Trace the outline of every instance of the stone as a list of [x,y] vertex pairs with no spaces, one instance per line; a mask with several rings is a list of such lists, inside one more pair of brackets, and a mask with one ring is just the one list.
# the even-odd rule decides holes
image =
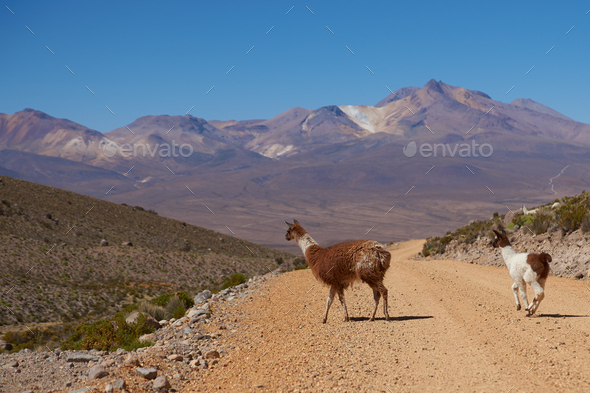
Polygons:
[[159,329],[162,327],[158,321],[150,315],[148,314],[145,321],[146,325],[150,326],[157,330],[158,329]]
[[112,384],[107,384],[105,387],[105,393],[112,393],[114,389]]
[[580,272],[574,276],[576,277],[574,278],[578,279],[582,279],[584,278],[584,274],[581,272]]
[[189,362],[189,366],[193,368],[195,368],[199,366],[200,364],[200,360],[198,359],[193,359],[193,360]]
[[13,346],[9,343],[4,340],[0,339],[0,349],[9,351],[13,349]]
[[207,290],[204,290],[195,296],[193,300],[194,300],[195,305],[198,305],[202,303],[208,299],[211,298],[212,294],[211,291]]
[[123,241],[122,246],[132,247],[133,246],[132,242],[128,242],[130,241],[126,242],[124,242]]
[[114,380],[112,383],[113,388],[116,389],[122,390],[126,388],[126,384],[125,380],[121,379],[116,379],[118,380]]
[[96,386],[90,386],[86,387],[69,391],[68,393],[86,393],[92,391],[96,389]]
[[188,326],[184,329],[183,334],[184,336],[188,336],[188,335],[192,334],[192,329]]
[[137,311],[133,311],[126,319],[126,323],[128,324],[132,324],[136,322],[140,315],[140,312],[136,310]]
[[138,366],[139,364],[139,360],[137,356],[132,353],[129,353],[126,357],[124,361],[124,365],[129,366]]
[[15,368],[19,366],[19,364],[17,360],[12,360],[14,361],[10,361],[2,366],[5,368]]
[[67,354],[66,362],[91,362],[89,361],[97,362],[99,359],[99,357],[90,354],[78,352],[72,352]]
[[205,358],[208,359],[212,359],[219,358],[220,356],[217,350],[210,350],[205,354]]
[[209,311],[202,309],[198,309],[200,310],[191,310],[187,316],[189,317],[187,318],[195,318],[201,315],[204,315],[209,314]]
[[100,243],[100,246],[108,246],[109,244],[107,240],[106,239],[102,239]]
[[109,359],[102,362],[101,365],[105,367],[105,368],[110,367],[116,363],[116,360],[114,359]]
[[89,372],[88,373],[88,381],[94,380],[95,379],[99,379],[109,375],[104,366],[97,364],[90,368]]
[[154,390],[162,392],[168,391],[169,390],[171,386],[166,376],[162,375],[163,376],[158,376],[154,381],[152,387]]
[[171,354],[173,355],[169,355],[167,358],[172,361],[181,361],[183,360],[183,356],[178,354]]
[[157,370],[152,368],[136,368],[135,370],[137,375],[149,380],[155,379],[157,376]]
[[156,342],[157,340],[157,336],[153,333],[149,333],[151,334],[145,334],[139,337],[139,342],[143,342],[142,343],[147,341]]

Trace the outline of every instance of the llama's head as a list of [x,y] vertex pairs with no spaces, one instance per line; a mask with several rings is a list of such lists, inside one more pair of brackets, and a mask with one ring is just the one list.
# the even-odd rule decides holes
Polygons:
[[510,242],[506,233],[504,229],[503,228],[501,233],[495,230],[492,231],[495,233],[496,237],[492,244],[494,248],[498,248],[498,247],[502,248],[505,247],[510,246]]
[[285,221],[285,222],[288,226],[289,227],[285,236],[287,241],[294,239],[297,241],[297,239],[304,235],[306,232],[301,226],[296,219],[293,224],[291,224]]

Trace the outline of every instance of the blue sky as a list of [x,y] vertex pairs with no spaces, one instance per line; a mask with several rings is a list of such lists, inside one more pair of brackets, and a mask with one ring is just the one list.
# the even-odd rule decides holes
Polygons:
[[193,2],[29,1],[7,0],[0,3],[0,113],[12,113],[30,107],[105,132],[124,125],[143,115],[184,115],[192,106],[191,115],[211,120],[269,118],[297,105],[312,109],[326,105],[375,104],[392,90],[407,86],[422,86],[430,79],[485,92],[497,100],[509,102],[517,98],[531,98],[579,121],[589,123],[590,59],[590,3],[580,1],[500,2],[384,2],[338,1]]

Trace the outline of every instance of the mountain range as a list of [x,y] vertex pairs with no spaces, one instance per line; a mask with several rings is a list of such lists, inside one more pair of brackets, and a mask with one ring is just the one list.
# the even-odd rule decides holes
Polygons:
[[[519,208],[524,203],[538,203],[587,188],[590,140],[590,125],[575,121],[531,99],[517,99],[509,104],[496,101],[485,93],[430,80],[422,88],[407,87],[396,90],[373,106],[363,105],[326,106],[315,110],[294,107],[270,119],[218,121],[189,116],[143,116],[132,123],[103,134],[73,122],[30,109],[10,115],[0,113],[0,174],[63,188],[112,201],[139,204],[165,215],[266,245],[296,251],[283,237],[283,220],[294,217],[318,234],[311,234],[325,244],[353,238],[372,237],[384,241],[423,237],[458,226],[473,217],[488,218],[493,212]],[[418,154],[408,158],[403,150],[414,141]]]

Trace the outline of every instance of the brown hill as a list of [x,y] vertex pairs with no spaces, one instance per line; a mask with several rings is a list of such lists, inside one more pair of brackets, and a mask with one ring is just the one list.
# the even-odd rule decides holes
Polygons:
[[92,130],[66,119],[57,119],[42,112],[31,109],[26,109],[11,115],[0,114],[0,149],[10,149],[43,155],[63,158],[81,162],[85,162],[103,157],[102,147],[111,142],[102,133]]
[[[0,283],[3,294],[0,319],[4,324],[17,322],[67,321],[89,314],[102,315],[120,308],[133,297],[153,295],[176,288],[193,292],[200,288],[217,286],[226,276],[238,272],[253,276],[278,267],[278,257],[289,263],[293,257],[287,254],[183,222],[165,218],[143,208],[116,204],[67,191],[2,176],[0,180],[0,262],[3,273]],[[101,245],[103,239],[109,244]]]
[[400,100],[416,92],[421,88],[412,86],[413,87],[404,87],[397,90],[386,97],[377,103],[374,107],[382,107],[391,102],[394,101]]
[[366,119],[356,118],[358,124],[366,127],[367,118],[371,120],[367,123],[377,132],[381,131],[403,136],[407,138],[425,138],[436,137],[450,133],[459,135],[485,133],[496,131],[532,137],[544,137],[558,140],[590,144],[590,125],[576,122],[547,107],[530,100],[517,100],[510,104],[506,104],[493,100],[487,95],[481,92],[453,86],[432,79],[424,87],[401,99],[392,101],[381,107],[356,106]]

